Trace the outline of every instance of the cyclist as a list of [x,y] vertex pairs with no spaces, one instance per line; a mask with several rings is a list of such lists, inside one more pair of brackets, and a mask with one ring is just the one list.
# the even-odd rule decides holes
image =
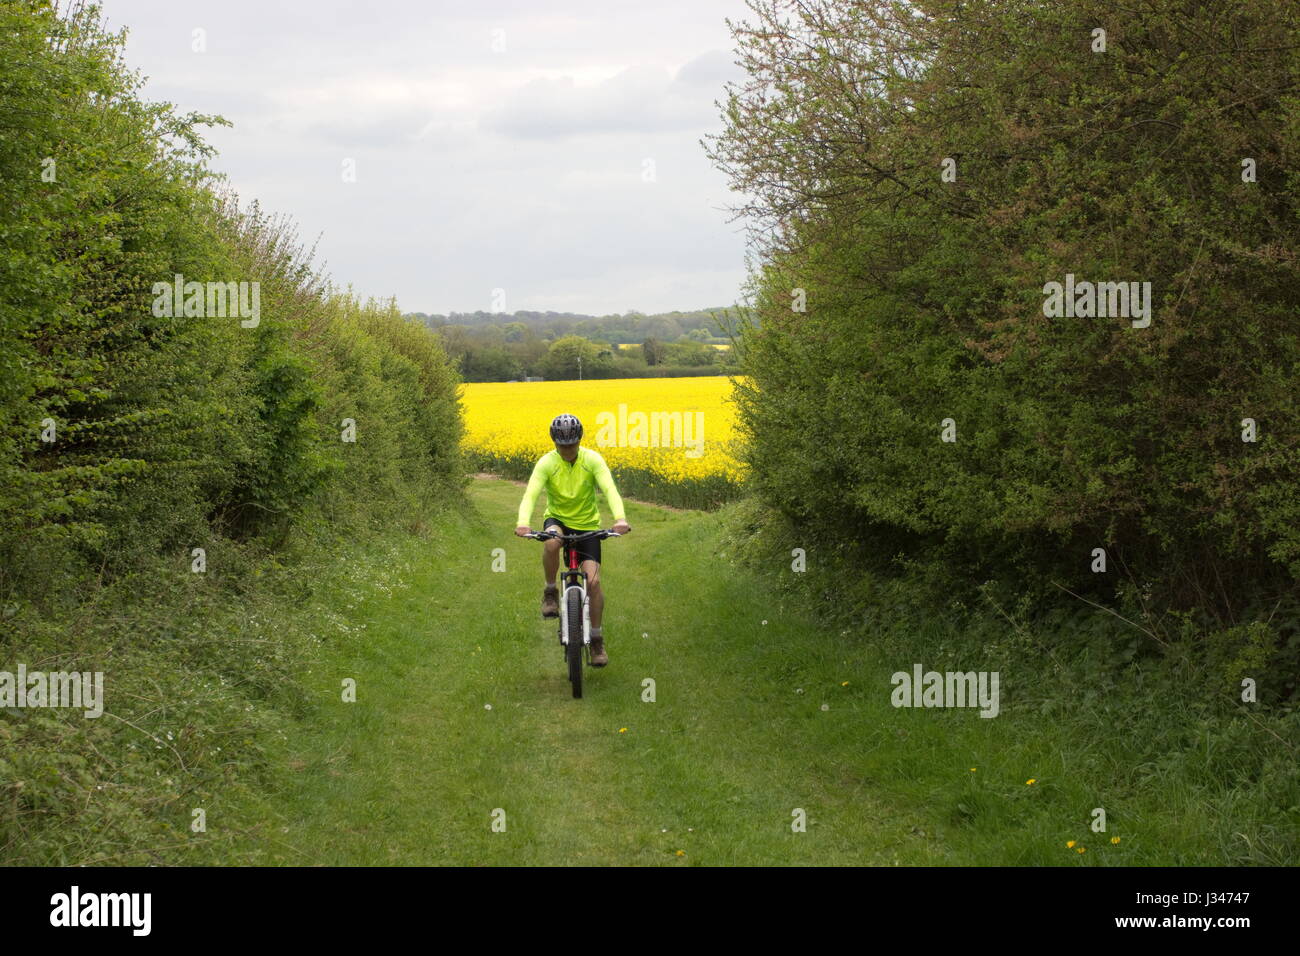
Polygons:
[[[606,462],[597,452],[579,445],[584,430],[581,422],[571,414],[560,414],[551,422],[550,435],[556,448],[544,454],[536,463],[519,509],[515,533],[521,537],[533,533],[529,523],[539,493],[546,488],[548,501],[544,516],[543,530],[555,527],[562,534],[598,529],[601,522],[595,496],[596,487],[602,491],[615,519],[613,530],[622,534],[630,533],[623,505]],[[594,538],[577,543],[576,548],[582,571],[586,574],[590,607],[591,641],[591,665],[599,668],[609,663],[602,632],[603,595],[599,574],[601,555],[600,541]],[[542,617],[557,617],[559,612],[556,578],[562,547],[559,538],[545,541],[543,555],[544,587],[542,607]]]

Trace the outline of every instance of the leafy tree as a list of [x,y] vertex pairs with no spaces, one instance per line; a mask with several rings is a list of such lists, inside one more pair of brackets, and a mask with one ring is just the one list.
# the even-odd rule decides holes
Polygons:
[[548,350],[545,362],[546,377],[550,379],[578,379],[581,370],[582,377],[598,377],[608,364],[608,360],[599,358],[597,346],[580,336],[567,336],[554,341]]
[[[757,1],[753,21],[734,28],[748,78],[728,90],[724,132],[710,141],[710,154],[742,197],[761,263],[753,278],[759,327],[744,330],[747,373],[738,408],[760,494],[809,528],[872,544],[859,560],[888,572],[895,558],[947,568],[948,582],[995,580],[1056,595],[1052,582],[1111,601],[1124,568],[1151,586],[1148,601],[1230,615],[1300,575],[1300,390],[1300,274],[1300,179],[1291,174],[1300,121],[1299,6],[1275,3],[1118,5],[1095,0],[857,4]],[[1151,325],[1137,329],[1127,317],[1045,315],[1045,284],[1077,280],[1151,283]],[[1115,574],[1090,574],[1089,555],[1096,546],[1109,550]],[[1242,442],[1244,418],[1267,423],[1257,442]],[[939,441],[944,420],[954,423],[956,442]]]
[[[244,209],[204,164],[213,151],[201,139],[200,128],[225,121],[140,100],[141,78],[122,67],[123,34],[105,31],[97,7],[77,5],[67,13],[38,0],[0,0],[0,340],[0,596],[60,600],[59,581],[76,582],[87,569],[110,576],[216,534],[280,536],[333,491],[355,482],[369,512],[421,488],[451,488],[459,462],[456,380],[434,335],[386,307],[329,293],[285,220],[265,215],[255,202]],[[387,416],[391,429],[372,429],[366,455],[344,457],[338,423],[363,408]],[[221,315],[204,286],[234,282],[258,313]],[[199,285],[197,308],[174,308],[169,294],[175,274]]]
[[665,350],[665,361],[671,364],[690,366],[699,366],[712,364],[715,360],[717,350],[696,341],[687,340],[682,342],[669,344]]
[[522,365],[505,348],[488,347],[474,349],[466,354],[461,368],[462,377],[467,381],[479,382],[488,381],[506,381],[523,377]]
[[659,364],[663,360],[665,353],[665,348],[656,338],[650,337],[643,340],[641,348],[643,357],[647,366],[654,366]]

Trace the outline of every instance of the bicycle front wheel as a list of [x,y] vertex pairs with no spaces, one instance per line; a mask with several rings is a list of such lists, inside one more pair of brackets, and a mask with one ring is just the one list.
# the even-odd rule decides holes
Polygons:
[[573,697],[582,698],[583,660],[584,643],[583,638],[583,605],[581,592],[575,588],[566,593],[566,612],[568,632],[566,652]]

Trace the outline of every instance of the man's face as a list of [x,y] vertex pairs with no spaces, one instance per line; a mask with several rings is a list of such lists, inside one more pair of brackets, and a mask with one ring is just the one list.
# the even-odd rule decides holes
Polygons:
[[576,459],[579,446],[579,443],[575,443],[566,445],[556,443],[555,447],[557,451],[565,461],[571,462]]

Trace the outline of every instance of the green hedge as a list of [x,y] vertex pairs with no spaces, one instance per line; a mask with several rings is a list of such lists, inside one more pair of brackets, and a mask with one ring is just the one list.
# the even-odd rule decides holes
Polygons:
[[[461,470],[455,377],[434,334],[402,319],[392,303],[359,303],[315,275],[290,226],[252,206],[243,210],[207,171],[199,127],[218,118],[185,116],[137,99],[138,80],[116,60],[122,38],[105,34],[93,9],[62,20],[43,2],[1,3],[0,166],[0,301],[0,594],[13,597],[38,587],[41,593],[91,567],[127,570],[149,555],[197,545],[210,533],[278,538],[300,517],[319,512],[328,497],[331,521],[359,517],[417,491],[451,491]],[[175,274],[203,283],[258,283],[261,316],[156,316],[154,283],[171,283]],[[356,420],[356,443],[342,441],[343,419]]]
[[[182,116],[137,98],[139,81],[119,64],[122,38],[105,33],[93,8],[61,16],[37,0],[0,0],[0,669],[104,671],[106,712],[96,720],[66,709],[0,710],[0,862],[155,864],[238,836],[218,823],[206,836],[190,832],[192,807],[206,807],[216,820],[236,801],[255,798],[271,738],[284,732],[305,698],[301,681],[322,641],[348,639],[340,608],[391,582],[399,572],[367,552],[388,538],[364,533],[383,527],[418,533],[435,510],[462,501],[461,420],[454,373],[436,336],[386,303],[361,302],[316,274],[289,223],[238,203],[206,169],[199,127],[217,118]],[[154,286],[178,275],[197,282],[258,282],[259,321],[231,315],[156,315]],[[352,558],[391,580],[361,580]],[[193,573],[194,548],[205,549],[206,570]],[[355,441],[344,441],[346,419],[355,422]]]
[[[738,402],[755,485],[764,500],[815,535],[834,535],[865,569],[927,570],[951,590],[996,581],[1008,591],[1061,598],[1060,585],[1091,599],[1151,612],[1151,630],[1164,612],[1193,612],[1227,628],[1294,586],[1300,573],[1300,260],[1300,180],[1294,175],[1300,103],[1294,92],[1300,9],[1268,3],[1218,7],[1161,3],[1138,12],[1108,4],[1018,1],[909,11],[884,7],[868,12],[817,2],[785,22],[760,16],[757,31],[737,35],[754,84],[729,99],[726,131],[712,149],[739,189],[756,195],[748,211],[772,227],[752,295],[761,326],[744,334],[749,381]],[[1154,308],[1150,327],[1136,329],[1128,318],[1047,317],[1043,287],[1069,274],[1086,281],[1150,281]],[[1299,645],[1279,632],[1273,648],[1293,665]],[[781,34],[801,36],[790,56],[775,56]],[[1092,573],[1094,548],[1108,552],[1107,572]],[[1242,442],[1244,418],[1257,422],[1258,442]],[[1255,160],[1258,181],[1242,182],[1244,157]],[[1107,30],[1107,52],[1093,51],[1098,26]],[[954,422],[956,442],[941,441],[944,419]],[[956,180],[943,180],[944,159],[955,160]],[[847,75],[881,77],[877,83],[846,83]]]

